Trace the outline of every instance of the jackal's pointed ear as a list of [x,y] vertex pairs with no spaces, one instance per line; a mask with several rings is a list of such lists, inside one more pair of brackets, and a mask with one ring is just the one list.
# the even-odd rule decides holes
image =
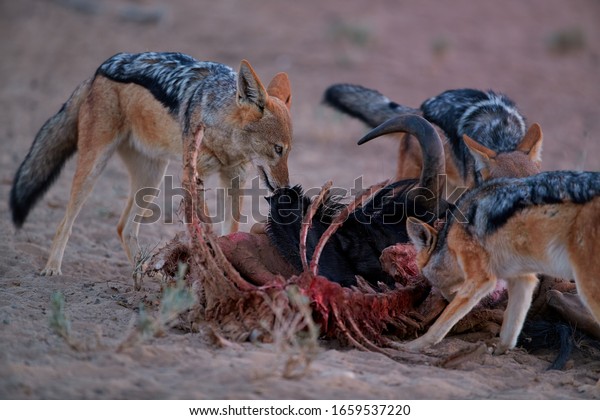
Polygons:
[[532,162],[537,164],[541,164],[541,155],[542,149],[543,135],[541,127],[538,123],[534,123],[530,127],[521,141],[517,147],[517,150],[521,151],[527,154]]
[[237,101],[239,106],[250,106],[257,107],[262,113],[266,104],[267,94],[265,89],[255,72],[247,60],[242,60],[238,74],[237,89]]
[[267,93],[271,96],[276,97],[285,103],[286,106],[289,110],[291,107],[291,88],[288,76],[285,72],[279,73],[272,79],[267,88]]
[[412,242],[415,246],[418,252],[425,251],[432,252],[437,240],[437,231],[432,227],[418,219],[413,217],[409,217],[406,222],[407,232]]
[[482,145],[467,135],[465,133],[463,136],[463,140],[468,149],[475,160],[476,164],[476,169],[481,172],[483,177],[487,179],[487,172],[488,174],[493,161],[496,157],[497,153],[490,149]]

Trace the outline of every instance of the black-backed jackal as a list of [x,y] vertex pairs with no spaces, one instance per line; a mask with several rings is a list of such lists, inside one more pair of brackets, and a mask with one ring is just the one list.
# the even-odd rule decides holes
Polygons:
[[417,262],[423,273],[450,303],[425,335],[405,345],[408,350],[417,350],[439,342],[461,318],[467,314],[481,299],[493,290],[498,279],[507,280],[509,297],[500,334],[500,342],[494,352],[499,354],[514,347],[526,316],[537,280],[536,273],[575,280],[579,296],[599,324],[600,322],[600,210],[600,173],[559,171],[542,173],[522,179],[499,179],[488,181],[464,195],[459,201],[440,232],[412,217],[407,223],[408,233],[418,252]]
[[[200,180],[218,172],[224,186],[231,187],[231,180],[239,176],[239,186],[233,185],[226,204],[226,225],[232,232],[238,229],[241,200],[240,188],[244,183],[246,167],[252,163],[265,183],[271,188],[287,186],[289,182],[287,159],[291,148],[292,132],[290,115],[291,93],[287,75],[279,72],[265,88],[248,62],[242,60],[238,74],[223,64],[199,61],[180,53],[147,53],[137,54],[120,53],[105,61],[97,70],[94,76],[80,84],[62,108],[42,126],[15,177],[11,193],[10,202],[14,224],[20,228],[34,205],[57,177],[68,158],[78,151],[77,165],[66,213],[56,232],[48,261],[42,275],[60,274],[63,255],[75,219],[110,157],[117,151],[130,174],[130,195],[117,227],[128,258],[132,262],[138,249],[137,239],[139,224],[132,221],[136,211],[134,204],[136,192],[145,187],[159,187],[170,157],[182,159],[182,135],[195,134],[202,125],[205,129],[197,164]],[[141,208],[142,214],[149,209]]]
[[[541,165],[542,133],[539,124],[533,124],[526,131],[526,121],[514,102],[504,95],[491,91],[486,92],[473,89],[458,89],[446,91],[423,102],[420,108],[412,108],[392,101],[379,92],[359,85],[336,84],[329,87],[324,94],[324,102],[340,111],[360,119],[371,127],[376,127],[395,117],[413,114],[420,115],[437,127],[444,142],[449,190],[459,187],[471,188],[486,179],[505,176],[520,177],[532,175],[539,172]],[[422,165],[422,154],[417,142],[409,135],[403,134],[399,146],[396,179],[418,178]],[[389,130],[384,130],[378,127],[376,136],[373,131],[366,141],[383,134],[394,134]]]

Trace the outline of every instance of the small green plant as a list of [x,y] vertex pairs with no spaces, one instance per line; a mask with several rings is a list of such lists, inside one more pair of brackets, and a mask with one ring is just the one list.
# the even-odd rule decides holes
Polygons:
[[164,333],[178,317],[182,313],[192,308],[196,303],[196,297],[189,288],[184,280],[187,269],[187,264],[179,262],[178,267],[178,271],[176,281],[174,287],[166,287],[161,298],[158,313],[156,317],[150,315],[143,304],[141,304],[138,312],[137,321],[129,334],[121,343],[118,347],[118,352],[142,340],[158,336]]
[[331,24],[331,26],[329,30],[330,36],[334,41],[341,42],[347,42],[350,44],[360,47],[365,47],[368,45],[372,38],[371,30],[367,27],[362,25],[349,23],[344,21],[336,21]]
[[314,322],[308,298],[300,292],[297,286],[289,286],[286,290],[289,306],[279,302],[266,300],[274,315],[273,325],[269,328],[265,325],[265,329],[269,330],[278,356],[283,358],[282,377],[289,379],[300,377],[307,372],[312,361],[318,352],[318,338],[320,334],[318,326]]
[[70,341],[70,322],[65,313],[65,303],[63,294],[58,290],[51,295],[51,306],[49,323],[52,330],[58,335],[67,341]]
[[134,334],[138,334],[143,340],[153,337],[156,333],[156,327],[154,319],[151,316],[146,310],[144,304],[140,303],[138,311],[137,320],[135,326]]
[[451,44],[448,38],[441,35],[434,38],[431,43],[431,48],[433,55],[437,58],[443,58],[448,52],[451,46]]
[[73,339],[71,335],[71,328],[70,321],[65,313],[65,302],[64,295],[59,291],[57,291],[52,294],[50,304],[51,302],[49,324],[50,328],[59,336],[64,339],[67,344],[73,349],[78,351],[83,350],[84,347]]
[[164,290],[159,309],[159,312],[157,320],[159,327],[163,329],[170,326],[175,319],[182,313],[193,307],[196,302],[196,297],[189,289],[184,279],[188,267],[186,263],[179,262],[176,282],[175,287],[168,287]]
[[134,268],[132,274],[134,282],[134,286],[135,290],[141,290],[141,281],[143,277],[146,270],[146,264],[154,254],[154,251],[158,244],[151,247],[147,246],[145,247],[141,247],[135,258]]

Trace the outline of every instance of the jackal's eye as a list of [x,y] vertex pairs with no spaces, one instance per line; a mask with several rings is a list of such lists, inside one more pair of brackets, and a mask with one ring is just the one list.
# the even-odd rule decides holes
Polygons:
[[280,145],[276,145],[275,144],[274,149],[277,155],[281,156],[283,152],[283,147]]

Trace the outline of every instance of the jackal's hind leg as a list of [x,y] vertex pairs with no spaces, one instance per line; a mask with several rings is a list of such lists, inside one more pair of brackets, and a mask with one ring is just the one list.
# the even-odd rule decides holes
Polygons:
[[53,240],[47,264],[40,274],[44,276],[60,275],[63,256],[67,243],[72,231],[73,224],[83,205],[89,196],[98,177],[105,167],[108,160],[114,151],[114,144],[111,143],[112,139],[105,141],[98,139],[98,141],[88,142],[89,147],[84,148],[80,147],[78,153],[77,167],[74,175],[71,189],[70,196],[65,215],[58,227]]
[[508,287],[508,301],[503,320],[500,335],[500,343],[495,349],[493,354],[502,354],[515,347],[519,335],[523,326],[524,321],[532,301],[532,296],[538,281],[536,274],[526,274],[507,279]]
[[119,149],[119,154],[128,169],[130,176],[130,191],[127,203],[116,228],[129,261],[133,264],[136,256],[139,251],[138,236],[140,224],[145,223],[157,222],[153,216],[159,216],[151,213],[150,206],[158,193],[158,189],[168,164],[168,159],[151,158],[134,149],[130,144],[124,142]]
[[575,269],[575,280],[579,297],[599,326],[600,326],[600,279],[593,274],[587,273],[585,268]]

